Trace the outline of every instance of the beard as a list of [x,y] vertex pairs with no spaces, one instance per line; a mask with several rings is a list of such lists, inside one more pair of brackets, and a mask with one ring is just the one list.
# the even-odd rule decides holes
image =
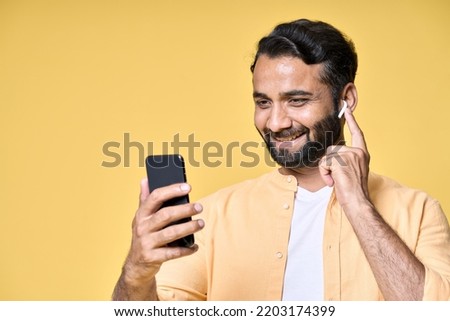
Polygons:
[[[294,168],[317,167],[320,160],[325,154],[328,146],[336,145],[341,136],[341,126],[339,118],[333,113],[318,122],[310,129],[304,126],[293,127],[277,132],[273,132],[266,128],[264,131],[263,138],[273,160],[280,165],[286,168]],[[288,141],[283,143],[278,150],[273,142],[274,139],[293,136],[299,136],[305,134],[307,140],[305,144],[295,151],[288,149],[292,143]],[[311,139],[311,134],[314,134],[314,140]]]

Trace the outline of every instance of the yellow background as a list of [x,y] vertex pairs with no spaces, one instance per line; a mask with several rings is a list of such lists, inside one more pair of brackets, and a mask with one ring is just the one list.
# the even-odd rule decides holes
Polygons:
[[[311,0],[137,1],[45,1],[1,0],[0,5],[0,165],[0,300],[108,300],[129,246],[131,221],[136,209],[140,179],[145,176],[145,169],[139,166],[138,149],[131,149],[130,166],[102,167],[102,162],[112,162],[101,150],[106,142],[118,142],[123,146],[125,132],[134,142],[153,142],[157,152],[178,133],[183,141],[192,133],[199,142],[217,141],[225,146],[231,142],[261,142],[253,126],[250,65],[257,40],[278,23],[302,17],[330,22],[350,36],[356,44],[360,65],[356,83],[359,90],[359,104],[356,115],[366,136],[372,157],[372,170],[392,177],[407,185],[425,190],[440,200],[446,213],[450,214],[450,200],[448,190],[450,152],[448,147],[450,110],[450,2],[446,0],[409,1]],[[192,201],[221,187],[267,171],[269,167],[239,168],[240,155],[234,150],[233,165],[214,168],[188,166],[187,174],[194,190],[191,196]],[[197,149],[195,156],[201,162],[201,149]]]

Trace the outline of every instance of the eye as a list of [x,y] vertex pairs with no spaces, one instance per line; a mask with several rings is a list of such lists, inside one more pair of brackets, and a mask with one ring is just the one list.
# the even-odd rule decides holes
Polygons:
[[264,109],[268,108],[272,105],[271,104],[270,100],[264,99],[257,99],[259,100],[255,100],[255,106],[259,108]]
[[290,103],[288,104],[295,107],[299,107],[304,105],[308,100],[309,99],[303,98],[290,98],[288,102]]

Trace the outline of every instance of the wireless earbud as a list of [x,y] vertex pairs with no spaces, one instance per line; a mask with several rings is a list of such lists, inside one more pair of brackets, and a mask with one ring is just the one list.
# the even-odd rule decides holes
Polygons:
[[338,118],[342,118],[343,115],[348,106],[347,102],[344,100],[342,101],[344,102],[343,106],[338,115]]

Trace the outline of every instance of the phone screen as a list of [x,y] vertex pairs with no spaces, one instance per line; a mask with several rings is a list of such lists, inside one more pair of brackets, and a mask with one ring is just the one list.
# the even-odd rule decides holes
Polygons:
[[[151,192],[158,188],[178,183],[186,182],[186,177],[184,161],[182,156],[177,154],[172,155],[151,155],[146,158],[146,167],[150,193]],[[194,237],[192,234],[168,244],[168,246],[172,246],[191,247],[194,243]],[[189,203],[189,195],[178,197],[164,202],[161,207],[174,206]],[[191,217],[189,217],[172,223],[177,224],[191,221]]]

